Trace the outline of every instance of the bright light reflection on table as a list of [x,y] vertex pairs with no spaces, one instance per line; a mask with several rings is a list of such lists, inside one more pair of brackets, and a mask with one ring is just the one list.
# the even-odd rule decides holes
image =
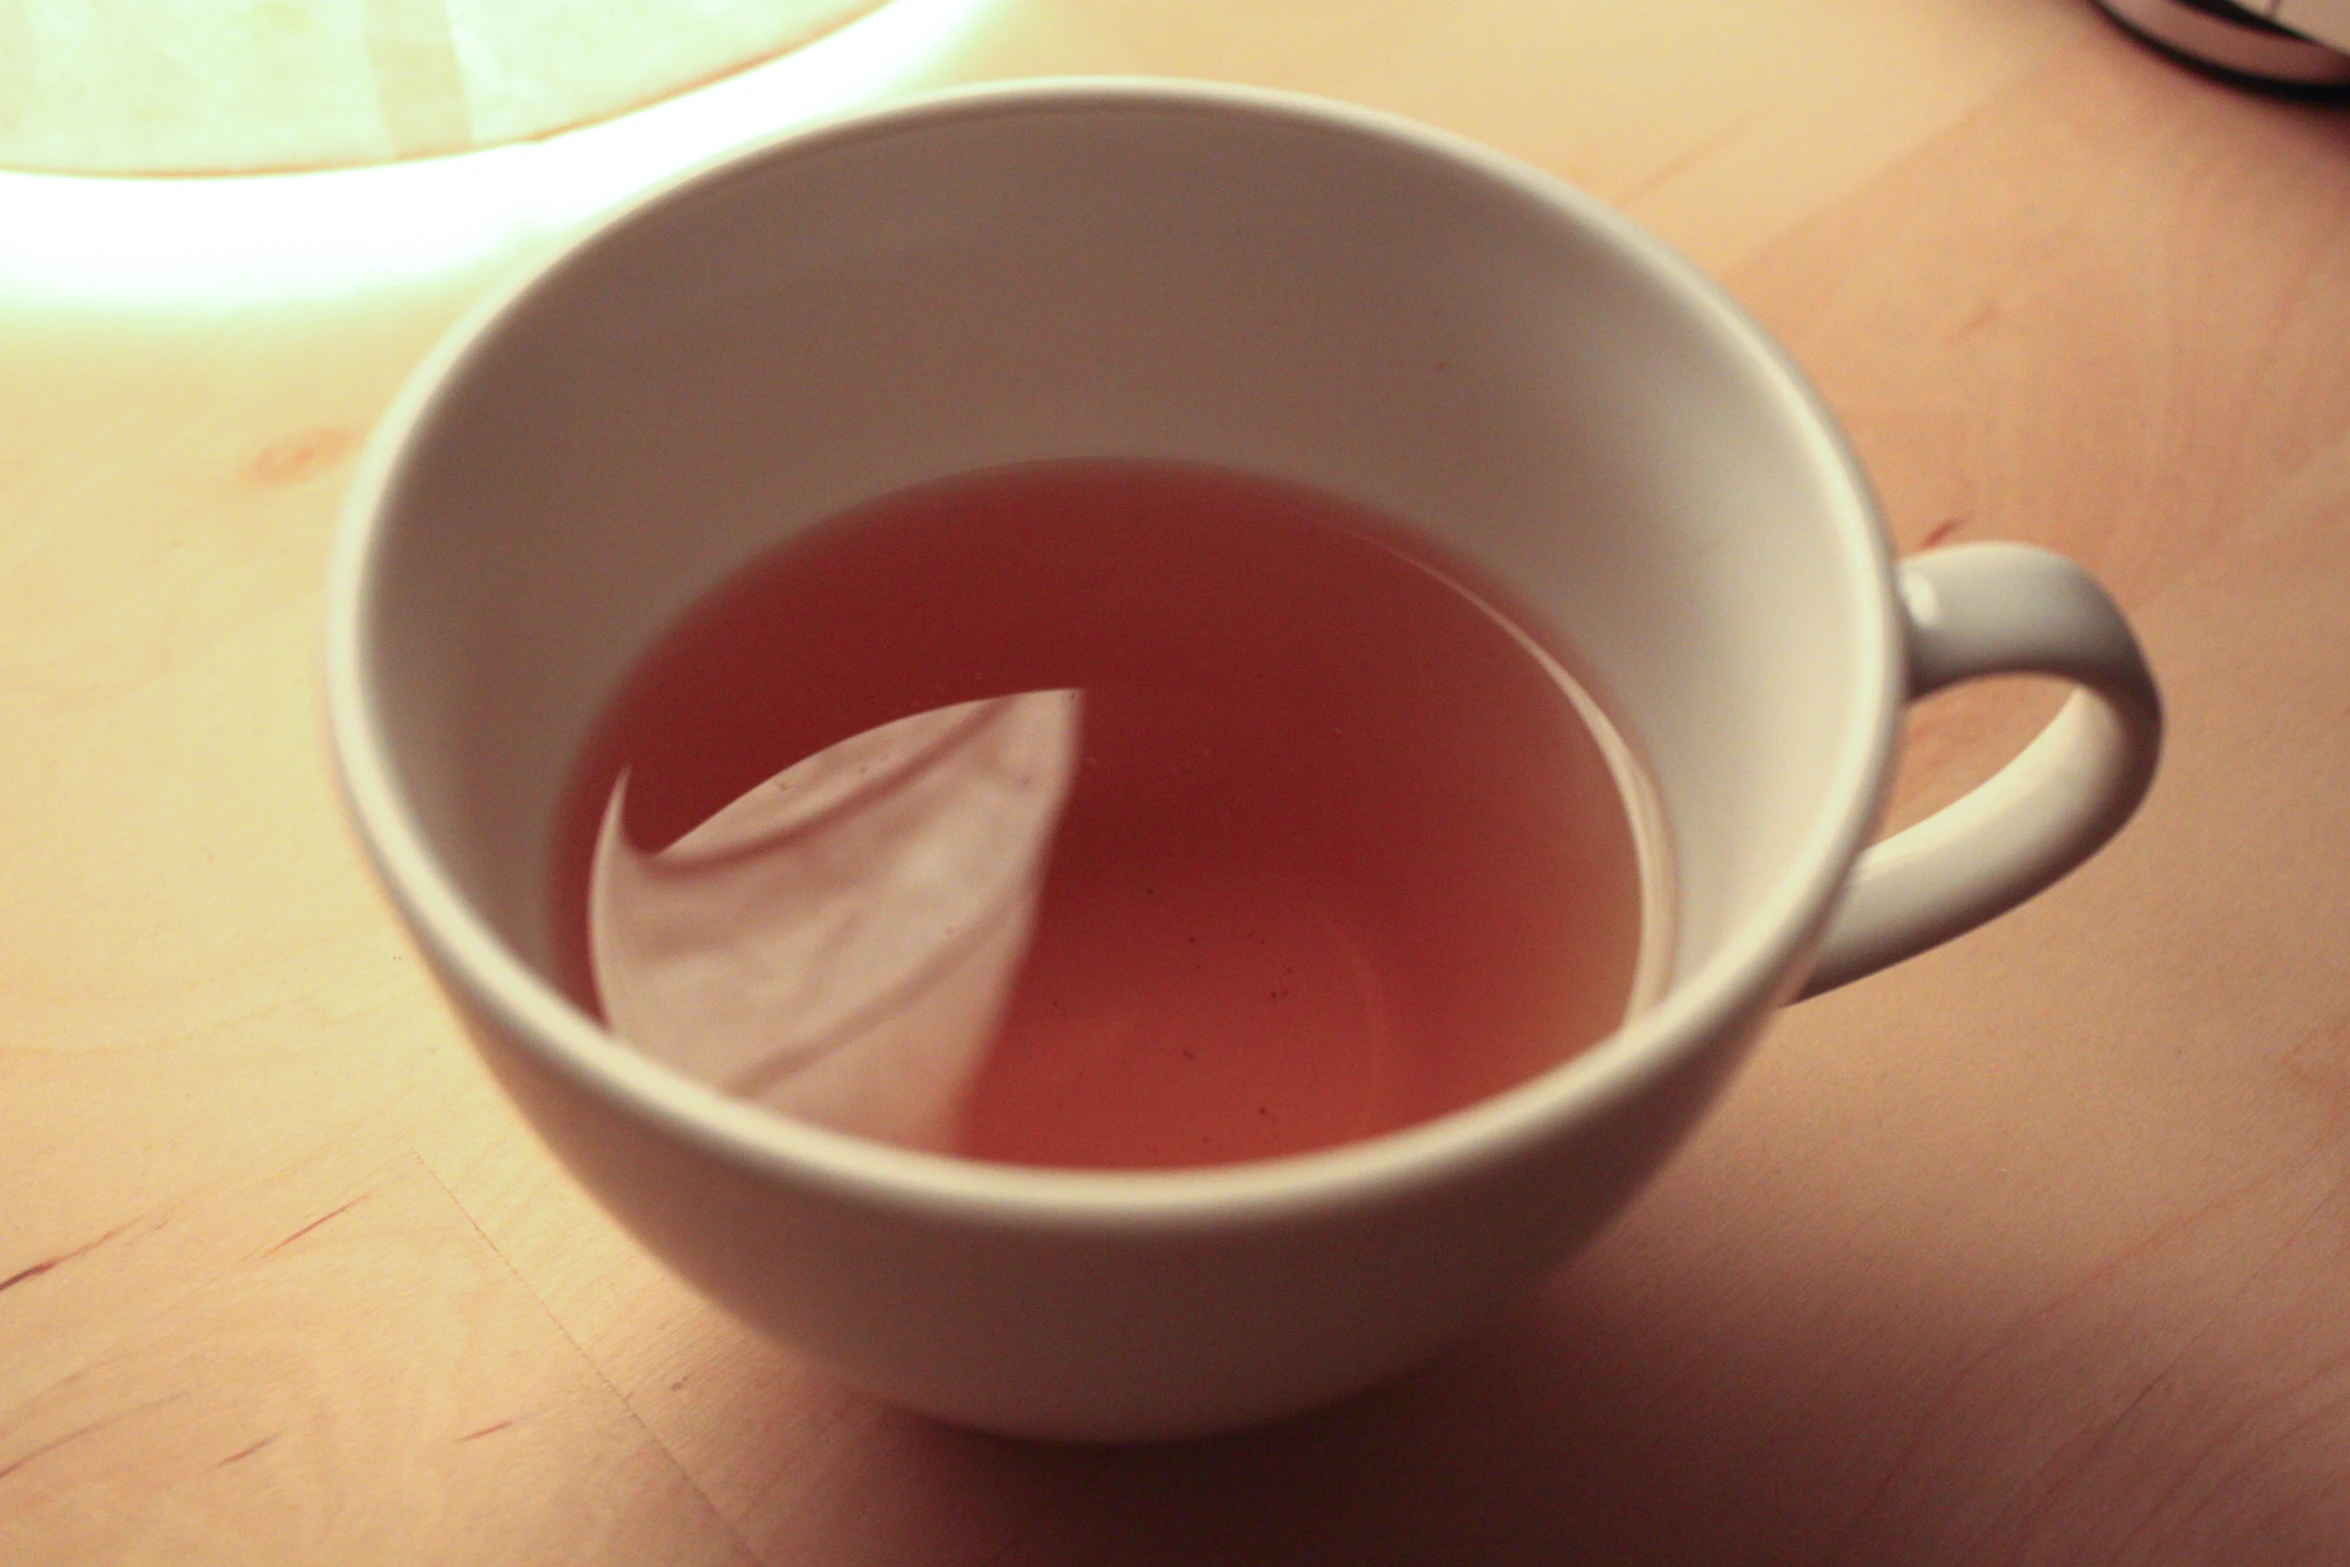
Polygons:
[[917,86],[998,0],[895,0],[791,53],[645,109],[540,141],[373,167],[275,175],[128,179],[0,172],[0,294],[96,302],[234,305],[341,294],[356,286],[435,274],[495,259],[548,240],[656,181],[767,133]]

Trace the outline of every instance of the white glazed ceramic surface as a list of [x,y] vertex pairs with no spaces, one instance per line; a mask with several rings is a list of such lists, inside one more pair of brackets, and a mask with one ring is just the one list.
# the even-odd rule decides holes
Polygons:
[[[2032,551],[1948,552],[1894,574],[1864,481],[1822,409],[1770,343],[1717,290],[1623,220],[1543,176],[1445,135],[1355,109],[1245,89],[1148,82],[1072,82],[967,91],[793,134],[656,193],[472,316],[420,372],[379,431],[351,499],[330,593],[329,711],[348,800],[382,877],[493,1069],[576,1174],[655,1251],[717,1299],[892,1401],[985,1429],[1095,1440],[1228,1429],[1325,1401],[1425,1357],[1528,1288],[1617,1208],[1680,1138],[1773,1010],[1803,985],[1879,808],[1905,696],[1953,678],[2015,667],[2069,674],[2094,693],[1985,793],[1872,853],[1826,956],[1838,981],[1942,939],[2053,881],[2121,823],[2147,782],[2158,725],[2151,683],[2110,603],[2072,567]],[[1111,455],[1192,459],[1299,480],[1370,503],[1473,559],[1557,627],[1648,762],[1675,857],[1677,942],[1667,994],[1610,1041],[1519,1090],[1408,1132],[1287,1161],[1150,1175],[1024,1171],[893,1149],[789,1122],[715,1093],[615,1042],[544,980],[548,822],[564,768],[610,684],[672,614],[776,540],[866,498],[952,472],[1019,459]]]

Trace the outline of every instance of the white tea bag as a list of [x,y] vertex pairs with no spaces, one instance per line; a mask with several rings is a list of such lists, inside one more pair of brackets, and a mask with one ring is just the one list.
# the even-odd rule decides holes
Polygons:
[[640,1049],[726,1091],[826,1126],[900,1144],[941,1147],[992,1036],[1026,947],[1053,832],[1075,773],[1081,702],[1077,691],[1045,691],[980,701],[919,714],[858,735],[779,772],[655,855],[636,850],[621,829],[627,775],[615,782],[590,871],[589,934],[594,978],[610,1027]]

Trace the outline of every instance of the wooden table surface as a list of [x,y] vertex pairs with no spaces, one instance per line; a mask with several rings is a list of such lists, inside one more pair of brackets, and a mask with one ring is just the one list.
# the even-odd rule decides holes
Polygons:
[[[1812,372],[1875,473],[1901,546],[2008,537],[2062,548],[2101,573],[2135,618],[2171,702],[2170,754],[2145,813],[2103,857],[2026,910],[1919,961],[1788,1014],[1712,1119],[1633,1211],[1524,1313],[1401,1384],[1281,1428],[1176,1449],[1073,1452],[978,1439],[888,1412],[734,1325],[662,1272],[570,1186],[470,1058],[364,874],[329,791],[315,696],[322,557],[355,440],[498,256],[274,298],[199,295],[20,275],[0,307],[0,1562],[1129,1563],[1275,1562],[2340,1563],[2350,1560],[2350,129],[2344,109],[2246,96],[2145,53],[2076,0],[1281,0],[995,0],[915,75],[925,81],[1097,69],[1237,78],[1353,98],[1467,132],[1565,175],[1631,212],[1722,277]],[[1914,720],[1904,815],[1985,775],[2050,708],[2021,682],[1936,700]],[[0,180],[0,262],[35,239],[11,190]]]

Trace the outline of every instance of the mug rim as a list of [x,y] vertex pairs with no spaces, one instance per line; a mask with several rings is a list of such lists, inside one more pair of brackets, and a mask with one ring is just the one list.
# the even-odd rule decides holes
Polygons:
[[[1871,487],[1840,426],[1782,348],[1714,281],[1640,226],[1563,180],[1464,137],[1385,112],[1286,90],[1152,77],[1068,77],[961,87],[817,119],[723,153],[621,203],[477,302],[413,371],[372,432],[340,512],[326,586],[325,712],[338,787],[366,854],[405,927],[447,985],[554,1072],[612,1106],[735,1166],[860,1203],[1035,1227],[1186,1228],[1296,1218],[1472,1175],[1624,1100],[1707,1044],[1726,1021],[1791,993],[1882,806],[1907,689],[1890,548]],[[807,1123],[727,1095],[625,1044],[523,961],[469,903],[430,845],[397,783],[378,701],[372,599],[376,560],[396,515],[414,438],[455,403],[472,360],[512,317],[588,255],[663,210],[776,161],[926,127],[1015,115],[1134,109],[1282,121],[1409,149],[1562,217],[1664,288],[1681,311],[1752,368],[1833,497],[1825,526],[1850,589],[1868,598],[1849,655],[1855,694],[1826,792],[1787,875],[1696,970],[1602,1040],[1530,1080],[1426,1122],[1308,1153],[1232,1164],[1150,1171],[1070,1170],[1000,1164],[890,1145]]]

